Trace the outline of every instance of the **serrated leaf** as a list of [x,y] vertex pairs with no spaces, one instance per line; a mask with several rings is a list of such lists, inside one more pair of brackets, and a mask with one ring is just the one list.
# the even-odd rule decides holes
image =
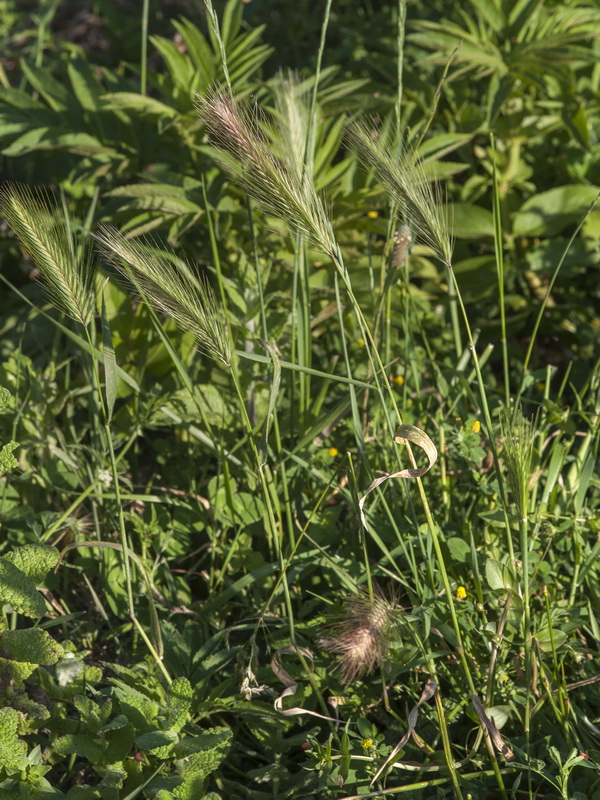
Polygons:
[[180,677],[175,679],[169,687],[168,692],[167,712],[164,727],[168,730],[175,731],[179,731],[188,720],[190,711],[193,693],[191,685],[188,679],[184,677]]
[[0,477],[19,466],[18,462],[11,452],[16,449],[19,445],[16,441],[10,441],[1,448],[0,453]]
[[10,772],[24,767],[28,750],[27,745],[24,741],[19,738],[18,733],[19,723],[22,717],[16,710],[10,707],[0,708],[0,765]]
[[56,663],[63,654],[62,648],[46,631],[39,628],[32,628],[21,630],[8,630],[0,633],[0,654],[4,657],[14,661],[34,663],[38,665],[51,665]]
[[0,411],[6,409],[10,401],[11,395],[10,391],[4,387],[0,387]]
[[43,616],[45,612],[45,602],[37,590],[34,582],[17,567],[5,557],[0,557],[0,603],[9,604],[17,612],[33,618]]
[[153,722],[156,718],[158,714],[159,708],[157,704],[145,695],[120,681],[113,679],[112,682],[114,685],[113,693],[118,700],[121,711],[130,721],[138,733],[147,733],[153,726]]
[[66,734],[55,739],[53,745],[55,751],[63,755],[68,755],[75,754],[88,759],[91,763],[97,764],[103,761],[103,751],[102,747],[85,734],[80,733],[78,734]]
[[164,731],[156,730],[138,736],[135,740],[136,746],[141,750],[147,750],[152,751],[161,748],[166,748],[170,751],[172,745],[178,741],[178,736],[176,732],[172,731]]
[[4,554],[4,558],[13,564],[35,583],[41,583],[47,574],[58,562],[59,554],[58,549],[50,545],[42,544],[26,544]]
[[14,661],[0,657],[0,673],[8,678],[17,682],[18,683],[25,680],[36,670],[38,665],[34,663]]
[[182,739],[175,747],[173,753],[178,759],[187,758],[193,754],[206,750],[217,750],[220,748],[227,748],[232,737],[232,733],[230,729],[223,727],[214,727],[206,731],[199,735]]

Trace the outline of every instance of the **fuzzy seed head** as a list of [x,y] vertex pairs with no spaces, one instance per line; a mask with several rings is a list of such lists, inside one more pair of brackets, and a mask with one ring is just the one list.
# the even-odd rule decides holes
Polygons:
[[342,682],[349,684],[355,682],[364,674],[383,664],[386,658],[391,635],[395,626],[398,610],[395,598],[388,600],[378,588],[373,598],[365,594],[348,599],[345,604],[344,613],[331,625],[331,635],[322,639],[320,643],[327,651],[341,655],[340,670]]

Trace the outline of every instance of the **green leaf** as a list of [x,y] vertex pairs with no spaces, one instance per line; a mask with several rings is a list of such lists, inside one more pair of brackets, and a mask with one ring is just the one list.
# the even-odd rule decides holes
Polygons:
[[19,466],[17,459],[12,455],[12,451],[16,449],[19,445],[19,443],[14,441],[10,441],[1,448],[0,453],[0,477],[6,474],[13,469]]
[[198,752],[189,757],[183,783],[175,788],[172,793],[175,800],[194,800],[203,797],[206,778],[219,766],[229,750],[232,733],[228,729],[223,728],[219,729],[212,729],[212,731],[223,731],[223,737],[209,749]]
[[188,679],[184,677],[180,677],[175,679],[169,687],[168,691],[167,712],[164,727],[169,730],[175,731],[179,731],[188,720],[190,712],[191,704],[193,693],[191,685]]
[[45,99],[48,104],[54,111],[65,112],[72,102],[70,92],[66,87],[51,76],[50,72],[46,69],[35,68],[31,66],[25,59],[21,59],[20,65],[24,75],[34,89]]
[[547,627],[535,635],[540,647],[543,652],[552,652],[552,642],[554,643],[554,647],[557,648],[564,644],[568,637],[566,633],[559,629],[552,629],[551,633]]
[[10,391],[4,387],[0,387],[0,412],[6,409],[10,401],[11,395]]
[[9,771],[14,771],[25,768],[26,764],[27,749],[27,744],[18,737],[19,724],[22,718],[21,714],[11,707],[0,708],[0,765]]
[[513,223],[513,234],[517,236],[555,236],[562,232],[565,227],[580,220],[599,193],[598,186],[569,185],[558,187],[536,195],[525,202],[515,216]]
[[125,715],[132,724],[138,733],[147,732],[154,727],[153,723],[158,714],[159,708],[158,704],[139,691],[116,679],[111,679],[114,686],[113,693],[118,700],[121,712]]
[[93,764],[97,764],[103,762],[103,748],[89,736],[82,733],[76,734],[66,734],[55,739],[53,744],[55,752],[65,755],[75,754],[83,757],[87,759]]
[[[164,748],[170,751],[173,744],[178,741],[178,734],[174,731],[164,731],[156,730],[138,736],[135,740],[136,746],[141,750],[146,750],[151,751]],[[166,756],[158,756],[160,757],[167,757]]]
[[59,555],[58,549],[50,545],[42,544],[26,544],[4,554],[4,558],[13,564],[29,578],[36,583],[41,583],[49,571],[55,566],[58,561]]
[[176,757],[180,759],[187,758],[195,753],[206,750],[218,750],[227,747],[232,737],[232,733],[230,729],[223,727],[215,727],[207,730],[198,736],[188,737],[181,740],[176,746],[173,752]]
[[515,585],[515,580],[509,567],[494,559],[489,558],[486,562],[485,569],[486,578],[491,589],[496,590],[502,590],[506,591],[514,589]]
[[101,87],[96,78],[91,66],[85,59],[80,58],[69,62],[67,68],[73,91],[79,103],[83,109],[90,111],[97,111],[101,106],[100,101]]
[[153,98],[131,92],[116,92],[102,95],[101,99],[104,104],[104,108],[113,109],[131,109],[140,112],[144,112],[148,114],[154,114],[165,117],[170,118],[177,116],[177,111],[171,107]]
[[448,547],[453,560],[461,563],[465,563],[470,552],[470,544],[460,537],[452,537],[447,540]]
[[32,130],[15,140],[1,152],[5,155],[14,156],[23,155],[36,150],[65,150],[72,153],[84,156],[91,156],[100,154],[109,156],[118,161],[124,157],[115,149],[104,145],[95,137],[87,133],[46,127],[41,127]]
[[32,628],[21,630],[8,630],[0,632],[0,653],[2,657],[21,662],[28,662],[40,665],[51,665],[56,663],[63,654],[62,648],[46,631],[39,628]]
[[101,320],[104,361],[105,387],[105,393],[107,420],[107,424],[111,422],[114,406],[118,392],[118,377],[115,353],[108,319],[106,311],[106,306],[104,294],[102,298]]
[[10,604],[14,611],[30,617],[42,617],[45,612],[45,602],[37,590],[34,582],[17,567],[5,557],[0,557],[0,602],[4,604]]
[[488,210],[472,204],[459,202],[450,205],[448,209],[452,223],[452,229],[455,236],[459,238],[468,239],[475,239],[483,237],[493,237],[494,233],[493,218],[492,213]]

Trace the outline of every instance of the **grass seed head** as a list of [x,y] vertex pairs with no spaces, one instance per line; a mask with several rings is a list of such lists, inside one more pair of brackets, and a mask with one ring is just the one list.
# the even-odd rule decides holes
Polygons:
[[397,622],[398,614],[398,605],[395,597],[388,599],[378,587],[372,599],[366,592],[357,597],[352,597],[346,600],[342,615],[332,623],[329,636],[322,638],[320,642],[325,649],[341,656],[340,664],[341,680],[348,684],[355,682],[364,674],[368,673],[385,662],[391,637]]
[[520,413],[516,414],[514,420],[507,412],[502,419],[501,423],[502,441],[503,446],[502,455],[507,472],[508,482],[521,519],[527,516],[530,477],[532,474],[535,439],[537,431],[534,424]]
[[392,200],[408,223],[409,228],[424,242],[430,246],[445,265],[451,266],[453,244],[452,246],[451,226],[448,211],[440,186],[428,175],[416,152],[405,142],[396,140],[362,123],[353,123],[348,130],[348,138],[357,145],[359,155],[375,172],[388,191]]
[[201,351],[228,366],[231,362],[232,350],[223,309],[218,304],[210,286],[204,277],[199,275],[190,267],[178,259],[171,259],[153,243],[149,244],[130,240],[114,229],[103,226],[95,237],[108,260],[126,277],[134,282],[152,305],[172,318],[183,332],[191,331],[195,336],[198,347]]
[[51,302],[66,315],[87,327],[94,317],[96,306],[94,279],[93,253],[91,240],[74,233],[64,215],[54,207],[46,193],[40,190],[33,190],[28,187],[6,183],[0,189],[0,211],[16,235],[26,248],[31,259],[41,273],[47,293]]
[[[315,190],[310,168],[304,170],[299,163],[299,145],[305,129],[298,129],[305,117],[304,110],[296,104],[301,103],[300,94],[289,84],[278,92],[279,124],[273,127],[257,116],[252,117],[224,91],[214,91],[203,97],[198,97],[198,111],[216,147],[223,167],[233,180],[240,184],[267,212],[285,220],[293,230],[301,233],[330,256],[334,253],[336,245],[331,226],[323,205]],[[286,102],[282,98],[287,91]]]

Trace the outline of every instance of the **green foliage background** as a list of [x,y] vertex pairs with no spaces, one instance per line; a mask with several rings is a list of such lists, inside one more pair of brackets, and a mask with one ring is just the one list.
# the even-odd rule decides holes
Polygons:
[[[0,3],[0,141],[2,180],[46,190],[73,242],[85,242],[102,224],[144,241],[176,269],[187,259],[211,284],[236,349],[228,367],[199,352],[193,333],[153,310],[100,255],[88,298],[97,314],[87,334],[39,280],[39,265],[5,222],[0,233],[0,416],[2,427],[0,462],[0,800],[27,797],[129,799],[344,798],[394,788],[410,797],[489,797],[600,798],[598,520],[598,434],[600,399],[600,208],[593,207],[600,185],[600,13],[596,3],[475,0],[469,4],[332,2],[323,51],[319,50],[327,4],[230,0],[220,5],[149,3],[147,57],[143,59],[141,3],[20,2]],[[299,73],[301,99],[309,107],[317,86],[311,133],[314,185],[326,206],[355,297],[372,331],[403,422],[425,430],[438,448],[438,463],[423,479],[431,520],[412,481],[394,480],[367,500],[368,531],[359,525],[358,502],[375,476],[396,470],[404,457],[391,440],[386,422],[401,423],[391,402],[378,402],[356,308],[339,287],[332,260],[246,194],[230,175],[197,112],[196,97],[229,80],[235,99],[261,111],[255,123],[277,154],[287,143],[272,136],[282,69]],[[455,239],[452,274],[414,230],[410,255],[398,253],[396,206],[374,168],[365,167],[345,129],[360,118],[390,137],[395,131],[445,189],[437,203],[450,205]],[[332,620],[344,618],[345,597],[373,596],[378,583],[397,617],[384,665],[351,685],[343,684],[337,658],[322,645]],[[462,663],[515,757],[487,747]],[[370,786],[407,728],[407,715],[433,675],[440,693],[420,706],[416,734]],[[458,311],[463,301],[475,347]]]

